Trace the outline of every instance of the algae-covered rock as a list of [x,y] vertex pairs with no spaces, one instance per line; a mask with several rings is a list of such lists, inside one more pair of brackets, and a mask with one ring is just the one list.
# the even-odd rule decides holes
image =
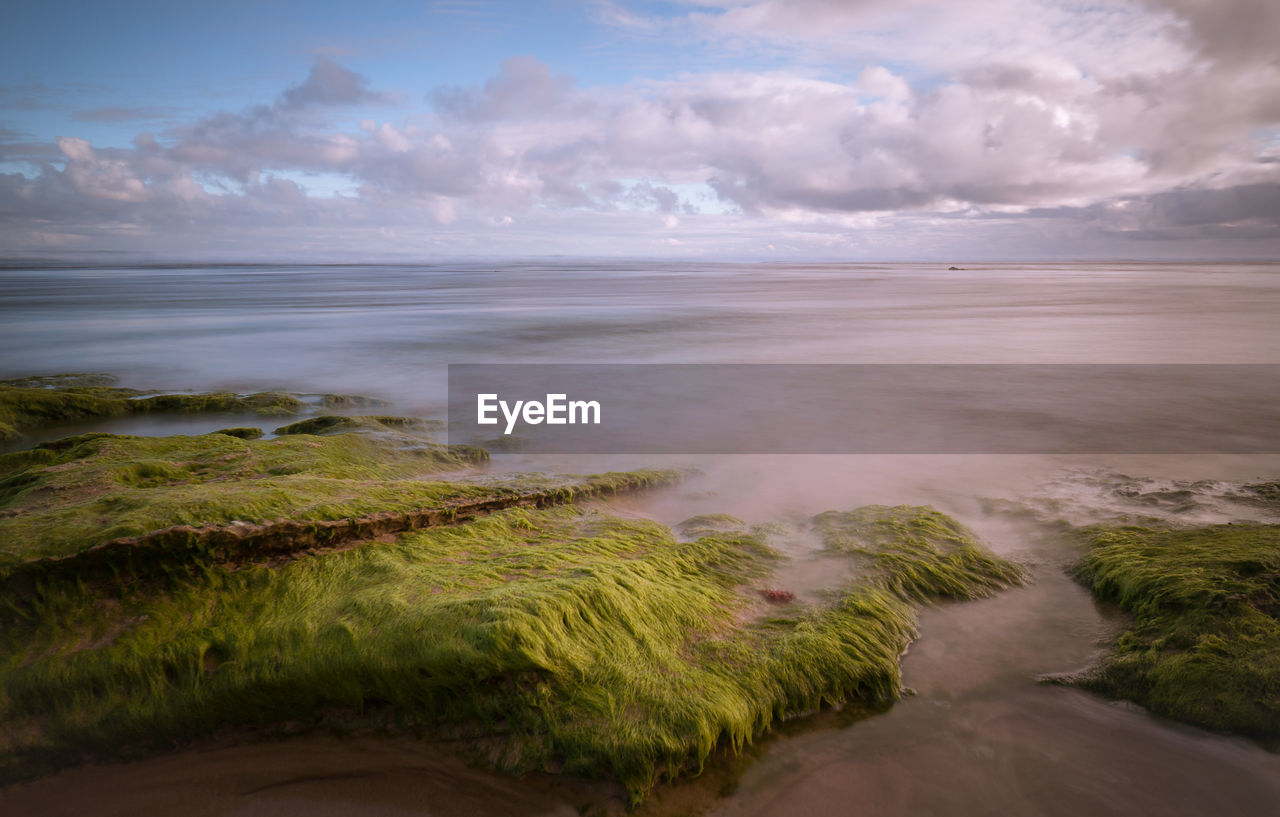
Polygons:
[[254,427],[231,427],[229,428],[219,429],[211,433],[221,434],[247,440],[260,439],[263,435],[262,429]]
[[387,401],[359,395],[339,394],[325,394],[320,397],[320,402],[323,407],[329,409],[350,409],[385,408],[390,405]]
[[952,518],[930,507],[872,505],[848,512],[827,512],[814,517],[812,521],[828,551],[861,557],[869,562],[870,569],[895,591],[911,598],[937,597],[970,599],[984,596],[1022,580],[1025,574],[1019,566],[993,555],[979,544],[973,534]]
[[1116,602],[1134,618],[1131,626],[1120,635],[1102,665],[1077,683],[1110,696],[1134,701],[1160,714],[1205,727],[1272,739],[1280,737],[1280,525],[1231,524],[1192,529],[1168,530],[1135,527],[1086,529],[1083,533],[1090,547],[1075,573],[1100,599]]
[[684,520],[676,525],[675,529],[683,536],[694,539],[719,533],[743,533],[747,531],[748,527],[745,522],[729,514],[718,513],[697,515]]
[[438,428],[440,424],[419,418],[383,415],[352,416],[323,415],[303,420],[275,429],[274,433],[280,435],[304,434],[321,435],[361,430],[372,431],[415,430],[421,432],[428,432]]
[[298,414],[304,405],[299,399],[291,395],[273,392],[265,392],[247,395],[240,395],[229,393],[188,394],[184,393],[157,395],[137,398],[130,401],[132,411],[141,413],[146,412],[216,412],[251,411],[262,416],[290,416]]
[[[987,552],[957,522],[930,508],[876,506],[814,518],[830,558],[867,562],[818,603],[799,600],[770,581],[784,558],[766,544],[767,530],[719,513],[695,517],[679,526],[686,542],[656,522],[615,517],[568,503],[675,481],[675,471],[639,471],[586,476],[473,473],[486,451],[437,444],[430,425],[410,417],[325,415],[278,428],[278,439],[255,439],[255,427],[164,438],[85,434],[0,456],[0,778],[29,775],[78,761],[160,749],[236,727],[289,730],[320,724],[424,730],[469,747],[502,768],[558,770],[616,779],[639,801],[659,779],[697,771],[717,747],[741,748],[780,720],[830,706],[884,707],[901,695],[899,657],[915,633],[915,604],[937,598],[973,598],[1020,580],[1019,568]],[[292,395],[140,395],[95,380],[0,385],[0,419],[21,425],[75,412],[218,410],[294,411],[300,404]]]
[[174,525],[201,525],[289,518],[325,520],[392,510],[407,510],[485,492],[482,488],[422,478],[469,467],[483,460],[484,452],[420,443],[408,449],[363,434],[341,434],[321,438],[289,437],[269,441],[249,440],[225,433],[157,438],[98,433],[45,443],[34,449],[0,456],[0,567],[27,559],[64,556],[122,537],[136,536]]
[[[56,620],[0,632],[0,717],[14,726],[4,735],[11,771],[64,762],[66,753],[119,753],[122,748],[162,747],[229,726],[344,722],[392,727],[416,726],[482,747],[492,762],[512,770],[553,769],[619,780],[639,801],[660,777],[696,771],[717,746],[741,747],[780,719],[836,705],[887,706],[901,694],[898,658],[914,635],[914,607],[889,574],[862,577],[822,605],[789,605],[787,616],[761,620],[742,614],[760,602],[751,585],[766,580],[780,557],[754,535],[723,533],[683,542],[657,523],[564,506],[542,510],[512,508],[462,524],[417,531],[361,547],[305,555],[276,566],[229,566],[206,560],[170,580],[164,593],[134,584],[109,605],[90,602],[90,590],[74,586],[31,616]],[[997,572],[982,583],[987,588],[1012,568],[992,557]]]
[[130,400],[137,392],[105,386],[76,386],[61,388],[0,384],[0,441],[10,441],[22,438],[23,432],[46,424],[78,419],[119,416],[137,410],[137,401]]
[[151,413],[250,412],[263,416],[292,416],[300,413],[305,405],[295,396],[274,392],[266,392],[244,395],[228,393],[180,393],[155,395],[111,385],[115,379],[97,375],[57,375],[0,381],[0,443],[21,439],[25,432],[49,424],[78,420]]

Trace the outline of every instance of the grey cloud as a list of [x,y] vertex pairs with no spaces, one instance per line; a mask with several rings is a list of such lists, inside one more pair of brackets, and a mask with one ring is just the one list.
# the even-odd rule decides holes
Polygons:
[[1141,0],[1151,8],[1170,11],[1185,23],[1187,40],[1199,51],[1217,62],[1230,65],[1259,62],[1275,66],[1280,65],[1280,49],[1276,46],[1280,37],[1280,5],[1273,0]]
[[270,105],[258,105],[237,113],[222,112],[208,116],[192,124],[175,128],[167,135],[177,139],[168,154],[176,160],[243,180],[268,166],[295,169],[343,169],[355,160],[354,139],[338,134],[316,132],[314,114],[329,108],[384,103],[390,99],[387,94],[370,90],[364,77],[345,68],[328,57],[319,56],[305,81],[286,90]]
[[277,100],[276,107],[282,110],[295,110],[315,105],[321,106],[354,105],[364,103],[378,103],[388,101],[385,95],[368,89],[366,78],[344,67],[329,57],[321,55],[317,57],[306,80],[302,83],[285,90]]
[[1280,250],[1280,181],[1230,185],[1221,187],[1187,186],[1140,196],[1121,197],[1080,207],[1035,208],[1020,214],[1007,214],[995,217],[1015,224],[1028,219],[1078,224],[1096,234],[1140,242],[1181,242],[1203,240],[1231,241],[1259,247],[1262,252]]
[[591,106],[589,101],[575,93],[573,77],[553,76],[547,65],[531,57],[521,56],[503,60],[499,73],[487,81],[482,88],[443,87],[433,91],[430,98],[440,112],[459,119],[477,122],[516,118],[543,118],[574,112],[580,113]]
[[56,145],[38,142],[16,142],[0,141],[0,161],[20,161],[43,162],[52,159],[61,159],[63,155]]
[[261,107],[242,114],[220,113],[175,131],[177,142],[167,153],[176,160],[241,179],[266,167],[297,169],[341,169],[355,158],[354,140],[340,134],[326,134],[302,130],[270,108]]
[[1214,189],[1180,188],[1159,193],[1131,202],[1129,207],[1139,209],[1139,226],[1147,229],[1176,230],[1180,228],[1213,226],[1225,228],[1244,229],[1260,228],[1275,231],[1280,225],[1280,182],[1241,185]]
[[679,196],[668,187],[661,185],[655,185],[646,181],[632,186],[623,193],[621,189],[617,191],[627,203],[637,207],[650,207],[664,213],[671,213],[676,211],[679,204]]
[[460,149],[447,139],[428,139],[402,150],[397,150],[376,142],[362,144],[350,168],[358,177],[384,191],[404,196],[433,195],[465,197],[479,194],[485,187],[488,167],[493,163],[485,160],[483,144],[467,143]]
[[63,155],[55,144],[37,141],[31,134],[8,128],[0,127],[0,161],[24,161],[39,162],[54,158],[59,158]]

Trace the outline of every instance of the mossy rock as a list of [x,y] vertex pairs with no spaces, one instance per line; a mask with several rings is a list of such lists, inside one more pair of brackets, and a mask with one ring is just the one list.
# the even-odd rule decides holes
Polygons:
[[676,525],[675,529],[684,537],[694,539],[719,533],[745,533],[748,529],[747,523],[727,513],[697,515],[684,520]]
[[315,435],[329,434],[360,430],[368,431],[413,430],[424,432],[437,427],[433,423],[419,418],[383,415],[352,416],[322,415],[303,420],[275,429],[274,433],[278,435],[310,434]]
[[119,388],[109,384],[114,380],[103,376],[62,375],[5,381],[0,384],[0,441],[9,442],[21,439],[25,432],[51,424],[97,418],[106,418],[146,413],[251,412],[264,416],[297,416],[305,405],[295,396],[274,392],[239,395],[228,393],[183,393],[148,395],[133,389]]
[[848,512],[829,511],[814,517],[811,522],[819,534],[827,551],[860,557],[896,591],[908,597],[976,598],[1023,580],[1026,573],[1015,564],[994,556],[979,544],[975,536],[956,520],[930,507],[872,505]]
[[[887,574],[854,580],[823,605],[789,607],[786,615],[761,620],[749,613],[759,602],[750,585],[766,580],[780,556],[754,535],[722,533],[687,542],[655,523],[566,506],[543,510],[513,508],[461,525],[407,533],[391,541],[299,557],[282,565],[234,568],[205,560],[197,571],[175,572],[163,593],[134,583],[109,606],[75,583],[36,623],[0,632],[0,718],[13,727],[0,735],[1,774],[17,775],[87,756],[116,756],[123,748],[159,748],[230,727],[345,723],[386,728],[414,727],[480,745],[497,766],[517,772],[552,769],[621,781],[637,803],[661,779],[696,773],[716,748],[740,748],[786,718],[835,705],[889,706],[901,693],[899,657],[915,633],[913,605]],[[986,593],[1013,569],[990,556],[993,571],[972,592]],[[954,580],[973,580],[963,569]]]
[[380,399],[357,395],[339,394],[323,394],[321,398],[321,405],[328,409],[345,409],[384,408],[390,406],[388,402]]
[[263,436],[263,432],[261,428],[251,427],[232,427],[217,430],[211,433],[221,434],[242,439],[250,440],[259,439]]
[[1101,666],[1078,681],[1081,685],[1110,696],[1133,701],[1161,714],[1200,726],[1274,740],[1280,737],[1280,525],[1232,524],[1193,529],[1167,530],[1134,527],[1086,529],[1083,534],[1090,548],[1074,572],[1100,599],[1115,602],[1134,617],[1131,625],[1119,637]]
[[283,518],[331,519],[431,505],[446,498],[483,494],[484,487],[422,478],[470,467],[483,458],[483,452],[424,443],[408,448],[364,434],[338,434],[322,437],[295,435],[272,440],[249,440],[223,433],[158,438],[96,433],[46,443],[30,451],[0,455],[0,567],[26,559],[69,555],[101,543],[177,525],[226,524],[237,520],[255,522]]

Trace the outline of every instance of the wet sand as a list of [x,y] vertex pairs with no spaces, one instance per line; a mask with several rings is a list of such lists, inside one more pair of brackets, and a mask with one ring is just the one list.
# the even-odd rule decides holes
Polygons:
[[583,803],[608,803],[613,794],[621,808],[621,794],[604,785],[595,786],[541,776],[519,780],[497,773],[472,769],[446,751],[409,738],[353,738],[313,737],[191,751],[129,763],[95,765],[69,770],[50,777],[0,790],[0,814],[52,817],[131,817],[181,815],[188,817],[403,817],[407,815],[431,815],[435,817],[506,817],[510,815],[577,815]]

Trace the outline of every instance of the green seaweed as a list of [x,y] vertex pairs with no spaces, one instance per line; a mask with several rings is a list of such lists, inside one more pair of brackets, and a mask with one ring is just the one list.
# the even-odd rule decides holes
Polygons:
[[1111,651],[1098,669],[1074,680],[1083,687],[1114,697],[1134,701],[1160,714],[1208,728],[1268,739],[1280,738],[1280,526],[1233,524],[1194,529],[1166,530],[1132,527],[1084,530],[1090,548],[1074,572],[1100,599],[1114,602],[1133,616],[1133,624],[1118,637]]
[[166,412],[227,412],[250,410],[262,416],[289,416],[299,414],[303,407],[303,402],[291,395],[273,392],[266,392],[242,396],[230,393],[168,394],[137,398],[130,401],[134,412],[143,413],[155,411]]
[[828,551],[858,556],[867,560],[869,570],[895,592],[909,598],[920,599],[934,597],[961,599],[978,598],[1023,580],[1026,574],[1019,566],[995,556],[979,545],[974,535],[952,518],[930,507],[872,505],[848,512],[829,511],[814,517],[812,521]]
[[326,394],[321,396],[321,405],[326,408],[331,409],[374,408],[385,408],[389,406],[388,402],[380,399],[357,395],[339,394]]
[[410,417],[382,415],[354,416],[322,415],[302,420],[276,429],[274,433],[278,435],[307,434],[321,435],[361,430],[368,431],[413,430],[424,432],[434,428],[435,424],[423,419]]
[[20,439],[25,431],[52,423],[80,419],[119,416],[135,410],[130,397],[134,395],[132,391],[100,386],[57,388],[0,385],[0,443]]
[[281,518],[332,519],[377,512],[422,507],[449,497],[480,495],[483,487],[421,478],[466,467],[481,459],[484,453],[437,446],[398,447],[367,435],[345,434],[321,437],[297,435],[266,441],[241,439],[221,433],[197,436],[151,437],[92,434],[46,443],[31,451],[5,456],[0,474],[0,567],[27,559],[68,555],[107,541],[172,526],[264,521]]
[[259,439],[263,436],[263,432],[261,428],[253,427],[230,427],[210,432],[248,440]]
[[722,513],[697,515],[684,520],[676,525],[675,529],[683,536],[693,539],[721,533],[739,533],[748,531],[746,523],[734,516]]
[[[847,586],[832,602],[760,621],[744,614],[756,602],[747,587],[767,576],[778,555],[752,535],[719,533],[682,543],[659,524],[570,507],[542,510],[510,509],[463,525],[404,534],[392,542],[302,557],[276,568],[207,566],[164,594],[137,594],[9,641],[0,663],[0,761],[10,774],[138,747],[161,748],[230,726],[302,725],[413,727],[464,741],[496,766],[516,771],[551,769],[620,780],[638,802],[657,781],[696,772],[717,747],[741,748],[781,719],[847,703],[887,705],[900,696],[899,656],[914,636],[914,611],[893,576],[901,562]],[[992,571],[972,593],[987,592],[1015,570],[991,556]],[[975,581],[970,572],[958,569],[955,582]]]
[[[914,635],[914,604],[939,598],[977,598],[1022,579],[1021,569],[985,551],[961,525],[931,508],[877,506],[814,518],[829,551],[866,562],[867,568],[818,606],[795,603],[760,616],[758,593],[780,557],[736,518],[699,516],[683,524],[684,543],[664,526],[556,504],[672,480],[672,472],[634,472],[582,478],[551,475],[440,476],[485,460],[484,450],[434,444],[427,424],[409,418],[323,416],[280,427],[278,440],[249,439],[257,429],[234,428],[200,436],[152,438],[97,433],[62,439],[0,457],[0,777],[27,776],[81,760],[162,749],[230,728],[289,730],[308,727],[414,729],[469,745],[484,762],[515,771],[546,769],[617,779],[638,802],[658,781],[696,772],[717,748],[737,751],[782,719],[844,704],[885,707],[901,695],[898,658]],[[70,376],[0,385],[0,422],[18,431],[62,419],[144,411],[299,411],[292,395],[145,395]],[[350,409],[354,397],[324,403]]]
[[299,414],[304,407],[302,402],[291,395],[274,392],[239,395],[228,393],[195,394],[187,393],[147,395],[139,391],[101,384],[112,382],[103,376],[67,375],[6,381],[0,384],[0,443],[22,439],[25,432],[59,422],[160,412],[192,413],[197,412],[252,412],[264,416],[290,416]]

